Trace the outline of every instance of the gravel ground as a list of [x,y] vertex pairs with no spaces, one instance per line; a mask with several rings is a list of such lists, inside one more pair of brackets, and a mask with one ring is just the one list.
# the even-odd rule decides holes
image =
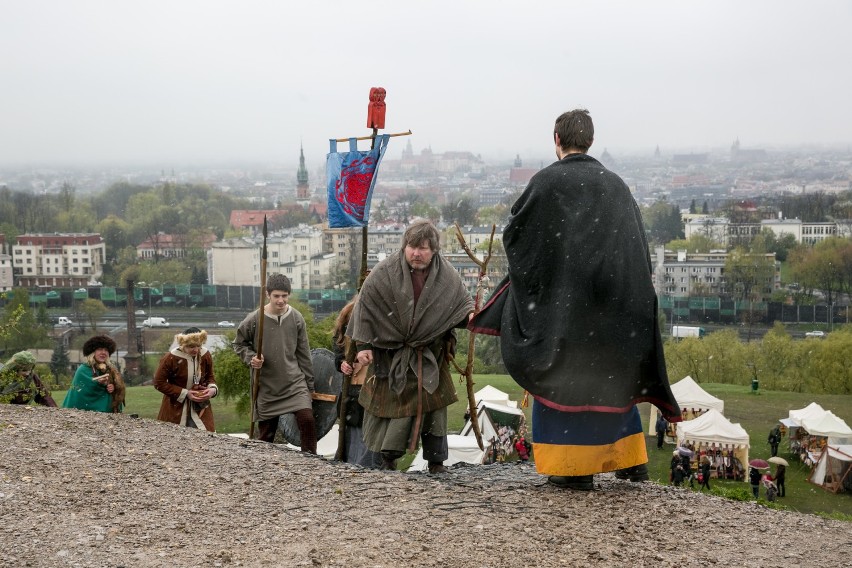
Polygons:
[[279,446],[187,429],[150,420],[72,410],[0,405],[0,566],[192,567],[197,566],[513,567],[522,566],[677,566],[736,565],[742,567],[847,566],[852,545],[852,524],[809,515],[771,510],[753,503],[734,502],[673,487],[616,480],[611,474],[597,476],[595,492],[576,492],[552,487],[527,464],[458,467],[441,476],[372,471],[328,461]]

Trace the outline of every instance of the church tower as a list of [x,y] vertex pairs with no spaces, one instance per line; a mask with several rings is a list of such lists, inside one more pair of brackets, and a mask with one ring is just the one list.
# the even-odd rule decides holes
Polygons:
[[298,204],[308,205],[310,198],[310,192],[308,174],[305,164],[305,160],[303,146],[300,146],[300,155],[299,166],[297,174],[297,179],[296,198]]

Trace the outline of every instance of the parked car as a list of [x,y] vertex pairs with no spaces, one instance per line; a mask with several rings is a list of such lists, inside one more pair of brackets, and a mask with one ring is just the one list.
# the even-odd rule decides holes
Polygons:
[[164,327],[168,328],[171,325],[162,317],[149,317],[142,322],[143,327]]
[[812,331],[806,332],[805,336],[808,337],[820,338],[824,338],[826,334],[822,331],[818,330],[814,330]]
[[142,316],[146,315],[146,312],[144,310],[140,309],[133,312],[138,316]]
[[232,322],[228,321],[221,321],[216,325],[220,328],[234,328],[235,326],[236,325]]

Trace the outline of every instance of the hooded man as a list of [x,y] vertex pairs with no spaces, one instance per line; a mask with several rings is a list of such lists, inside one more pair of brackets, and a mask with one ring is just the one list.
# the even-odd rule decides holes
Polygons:
[[369,449],[382,454],[383,469],[396,469],[396,460],[408,450],[413,452],[421,441],[430,474],[446,472],[443,462],[448,458],[447,433],[447,406],[458,400],[447,363],[454,355],[455,341],[454,328],[464,326],[473,310],[473,302],[458,273],[439,253],[439,232],[429,221],[417,221],[409,226],[403,236],[402,249],[376,265],[365,280],[345,334],[356,342],[358,362],[369,369],[358,400],[365,410],[363,428],[364,441]]

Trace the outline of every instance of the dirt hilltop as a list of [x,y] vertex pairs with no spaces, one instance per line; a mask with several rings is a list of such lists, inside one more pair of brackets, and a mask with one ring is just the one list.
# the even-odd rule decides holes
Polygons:
[[852,524],[809,515],[771,510],[749,502],[734,502],[673,487],[616,480],[612,474],[598,476],[595,492],[573,492],[552,487],[528,465],[464,466],[441,476],[372,471],[328,461],[278,446],[192,430],[150,420],[82,411],[0,405],[0,566],[184,567],[203,566],[491,567],[542,566],[741,566],[745,567],[846,566],[852,545]]

